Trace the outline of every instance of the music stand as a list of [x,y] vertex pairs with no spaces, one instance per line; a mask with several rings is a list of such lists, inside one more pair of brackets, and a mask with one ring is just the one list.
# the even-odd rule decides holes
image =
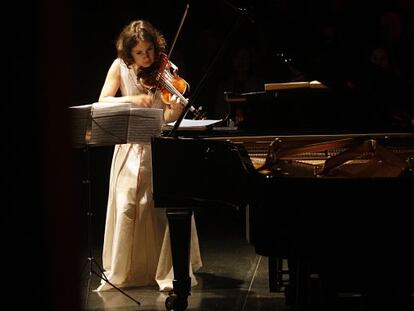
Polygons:
[[[140,143],[150,141],[151,137],[155,135],[160,135],[162,124],[162,109],[131,108],[130,104],[104,104],[100,103],[101,108],[94,110],[94,104],[69,107],[72,130],[72,140],[74,148],[81,148],[84,154],[85,170],[84,177],[81,184],[86,187],[87,199],[86,205],[87,209],[87,231],[88,255],[84,270],[87,263],[89,268],[85,306],[87,306],[90,290],[90,283],[92,275],[95,275],[104,281],[139,305],[141,303],[135,299],[118,287],[110,282],[106,276],[104,270],[94,258],[92,250],[92,218],[93,214],[91,201],[90,148],[94,147],[130,143]],[[137,133],[138,128],[144,126],[148,129],[143,133]]]

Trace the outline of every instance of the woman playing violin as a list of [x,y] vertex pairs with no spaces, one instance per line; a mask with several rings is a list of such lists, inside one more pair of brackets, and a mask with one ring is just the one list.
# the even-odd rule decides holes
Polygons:
[[[164,116],[165,122],[170,122],[177,119],[183,108],[175,94],[171,97],[169,105],[163,105],[159,97],[148,93],[147,89],[136,76],[140,76],[140,71],[153,67],[154,63],[159,59],[161,53],[165,53],[166,45],[166,41],[161,33],[145,21],[134,21],[124,28],[118,38],[116,45],[118,53],[118,58],[114,60],[109,70],[98,101],[104,102],[121,103],[129,102],[139,107],[145,107],[164,108],[165,111]],[[122,80],[122,66],[126,66],[129,72],[126,82]],[[131,84],[132,90],[126,90],[128,82]],[[120,88],[122,96],[115,97]],[[124,91],[133,91],[131,92],[122,92],[124,87]]]
[[[103,248],[103,266],[106,278],[113,284],[118,287],[144,286],[153,284],[158,286],[161,291],[172,289],[173,273],[168,225],[164,209],[154,208],[152,196],[152,177],[151,148],[150,144],[123,144],[115,146],[111,167],[106,221]],[[124,103],[128,102],[137,107],[156,108],[164,109],[164,122],[170,122],[178,119],[183,107],[176,95],[170,95],[168,105],[161,99],[160,90],[150,91],[137,77],[143,71],[156,65],[166,48],[166,42],[162,34],[148,22],[143,20],[138,20],[132,22],[121,31],[116,42],[117,56],[109,69],[98,102]],[[199,269],[202,265],[195,222],[193,217],[192,224],[190,275],[192,284],[196,286],[197,282],[193,272]],[[103,280],[97,291],[112,289],[110,284]]]

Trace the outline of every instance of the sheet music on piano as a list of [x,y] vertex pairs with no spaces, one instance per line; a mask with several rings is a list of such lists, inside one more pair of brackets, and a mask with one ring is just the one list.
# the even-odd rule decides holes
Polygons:
[[[178,128],[178,130],[199,130],[201,131],[209,129],[212,126],[221,122],[223,120],[221,119],[205,119],[199,120],[187,119],[183,119]],[[165,125],[163,129],[168,130],[172,129],[175,125],[176,121],[169,123]]]

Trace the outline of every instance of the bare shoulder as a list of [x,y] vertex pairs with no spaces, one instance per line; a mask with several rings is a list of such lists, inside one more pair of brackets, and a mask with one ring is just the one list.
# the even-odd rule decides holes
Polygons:
[[112,62],[111,66],[111,70],[112,68],[115,69],[119,70],[121,61],[119,58],[117,58]]
[[112,63],[109,69],[108,74],[109,76],[116,77],[120,75],[120,59],[118,58],[116,58]]

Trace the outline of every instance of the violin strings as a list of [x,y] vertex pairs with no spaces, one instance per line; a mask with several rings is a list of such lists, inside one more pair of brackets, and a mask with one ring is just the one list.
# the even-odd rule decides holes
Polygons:
[[[163,73],[159,72],[158,75],[157,79],[162,85],[164,87],[171,93],[176,95],[181,101],[182,105],[186,105],[188,104],[188,100],[180,93],[170,81],[174,78],[173,77],[172,73],[168,70],[166,70],[164,65],[164,68]],[[196,109],[192,106],[190,106],[189,109],[191,112],[195,113]],[[167,63],[168,59],[164,57],[163,61]]]
[[188,103],[187,99],[179,92],[176,89],[171,83],[171,82],[167,80],[163,77],[161,77],[161,81],[164,87],[166,87],[167,90],[174,94],[182,100],[185,105]]
[[[165,88],[179,97],[182,102],[183,105],[187,105],[188,104],[188,100],[179,92],[176,89],[171,83],[171,82],[166,80],[163,78],[161,78],[161,82]],[[189,108],[191,112],[195,113],[196,111],[196,109],[192,106],[189,107]]]

